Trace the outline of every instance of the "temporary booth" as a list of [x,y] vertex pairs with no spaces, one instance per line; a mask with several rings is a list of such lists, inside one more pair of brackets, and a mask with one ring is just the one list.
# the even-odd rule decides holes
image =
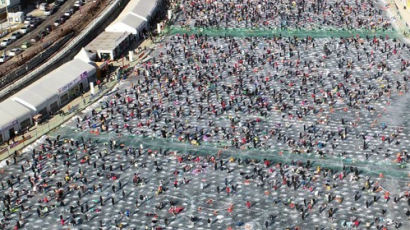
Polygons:
[[90,81],[94,81],[95,79],[96,68],[90,64],[78,59],[75,59],[64,64],[29,86],[17,93],[12,99],[36,113],[46,117],[51,113],[55,112],[63,105],[69,102],[73,98],[81,94],[87,88]]
[[137,5],[132,9],[131,13],[143,19],[145,20],[143,21],[150,21],[150,18],[154,12],[156,8],[159,1],[153,0],[141,0],[143,1],[139,1]]
[[122,33],[127,32],[136,35],[146,27],[146,20],[145,20],[141,17],[131,14],[127,14],[129,15],[124,16],[121,20],[108,26],[105,30],[107,32],[111,32]]
[[129,44],[129,38],[130,32],[108,32],[104,31],[91,42],[86,46],[85,50],[90,51],[96,53],[99,58],[103,60],[113,60],[119,56],[122,52],[128,48]]
[[58,95],[52,84],[48,83],[42,79],[39,80],[20,91],[12,97],[12,100],[19,103],[24,106],[36,113],[39,113],[46,117],[50,111],[50,107],[58,106],[58,99],[59,101]]
[[24,130],[29,127],[32,123],[32,113],[29,109],[18,103],[10,99],[8,99],[0,103],[0,127],[1,133],[0,142],[7,140],[14,136],[17,131]]

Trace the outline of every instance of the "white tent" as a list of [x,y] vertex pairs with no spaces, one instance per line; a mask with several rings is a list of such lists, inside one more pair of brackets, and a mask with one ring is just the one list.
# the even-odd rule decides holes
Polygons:
[[7,140],[8,138],[8,130],[11,128],[15,128],[13,129],[17,130],[16,125],[17,127],[17,122],[15,118],[7,112],[0,110],[0,129],[3,136],[2,137],[3,140]]
[[87,78],[95,74],[96,70],[95,66],[81,60],[77,59],[72,59],[74,60],[69,61],[47,75],[42,79],[44,84],[48,84],[52,85],[54,90],[60,95],[64,94],[64,93],[80,83],[84,83],[87,84]]
[[50,105],[60,102],[60,96],[64,94],[64,93],[80,83],[87,84],[88,82],[87,78],[95,74],[96,68],[92,65],[79,59],[75,59],[68,62],[51,72],[39,80],[14,95],[13,100],[30,109],[35,112],[39,112],[45,109],[50,110]]
[[78,59],[87,63],[91,62],[95,57],[97,55],[93,54],[95,53],[89,52],[83,48],[82,48],[78,54],[74,57],[74,59]]
[[128,14],[123,18],[119,22],[112,24],[105,29],[106,32],[118,32],[122,33],[127,32],[132,34],[136,34],[146,26],[146,21],[141,18],[136,16],[132,14]]
[[16,102],[10,99],[6,99],[6,100],[0,103],[0,111],[3,111],[13,116],[14,118],[14,120],[21,122],[31,118],[33,113],[32,112],[31,110]]
[[39,112],[46,108],[51,104],[57,101],[58,99],[57,91],[53,87],[51,84],[48,84],[41,79],[30,85],[24,89],[15,94],[12,100],[17,102],[30,109],[35,112]]
[[158,0],[140,0],[137,5],[132,9],[131,13],[135,15],[137,15],[145,19],[146,22],[147,20],[148,22],[149,18],[154,11],[157,5]]
[[32,113],[29,109],[18,103],[10,99],[6,99],[6,100],[0,103],[0,131],[2,135],[2,140],[8,140],[10,137],[10,130],[14,130],[17,131],[21,129],[22,122],[25,128],[26,127],[32,124]]

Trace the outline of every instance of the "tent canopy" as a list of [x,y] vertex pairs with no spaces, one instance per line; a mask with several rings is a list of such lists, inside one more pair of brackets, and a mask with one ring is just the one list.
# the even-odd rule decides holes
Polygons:
[[50,103],[57,100],[58,96],[56,91],[53,88],[51,84],[47,84],[42,79],[30,85],[16,94],[12,99],[17,102],[36,112],[38,112],[45,108]]
[[148,17],[149,17],[156,7],[157,3],[157,0],[140,0],[137,5],[133,8],[131,12],[144,18],[146,22]]
[[78,59],[75,59],[64,64],[37,81],[27,87],[16,94],[12,99],[17,102],[33,111],[38,112],[45,108],[50,104],[58,101],[60,95],[70,89],[83,79],[88,77],[96,72],[96,68],[90,64]]
[[2,131],[8,128],[12,124],[17,120],[13,117],[13,116],[6,112],[2,110],[0,110],[0,130]]
[[96,51],[112,51],[128,37],[130,33],[128,32],[110,32],[104,31],[104,32],[97,36],[93,41],[88,44],[86,48],[87,50]]
[[121,33],[126,32],[133,34],[138,34],[138,30],[142,28],[145,24],[146,22],[142,19],[141,18],[131,14],[127,14],[123,19],[118,22],[107,27],[105,31],[108,32],[117,32]]
[[78,54],[74,57],[74,59],[78,59],[80,60],[88,63],[95,58],[95,54],[92,53],[87,51],[85,48],[82,48]]
[[0,110],[9,114],[15,119],[13,120],[23,121],[31,117],[32,113],[29,109],[18,103],[10,99],[8,99],[0,103]]
[[96,68],[92,65],[88,63],[78,59],[74,59],[66,63],[61,66],[47,75],[42,79],[44,84],[52,85],[55,92],[61,95],[66,91],[70,89],[83,79],[94,74],[96,72]]

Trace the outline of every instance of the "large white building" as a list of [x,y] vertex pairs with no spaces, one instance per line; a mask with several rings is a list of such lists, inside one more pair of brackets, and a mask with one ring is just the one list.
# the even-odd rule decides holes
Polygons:
[[89,83],[95,81],[96,67],[88,62],[78,59],[73,59],[48,74],[0,103],[0,142],[8,140],[21,131],[25,130],[33,124],[33,117],[40,114],[45,117],[58,111],[63,106],[89,88]]
[[106,60],[112,60],[119,57],[118,55],[124,52],[128,47],[129,42],[139,39],[141,34],[147,27],[151,21],[152,17],[156,12],[162,3],[162,0],[136,0],[134,1],[130,1],[117,19],[108,26],[103,33],[96,38],[85,47],[86,50],[97,54],[98,58]]

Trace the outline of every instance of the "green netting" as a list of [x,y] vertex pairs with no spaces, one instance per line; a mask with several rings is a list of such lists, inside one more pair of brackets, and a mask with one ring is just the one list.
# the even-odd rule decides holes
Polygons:
[[351,30],[341,29],[315,29],[311,30],[293,29],[273,29],[257,28],[253,29],[247,28],[212,28],[190,27],[183,27],[169,26],[164,31],[165,34],[173,35],[177,34],[200,35],[204,35],[218,37],[280,37],[303,37],[322,38],[345,37],[375,37],[383,37],[396,38],[401,36],[397,31],[389,29],[390,30],[377,29],[373,30],[355,29]]
[[358,168],[365,174],[371,176],[377,176],[381,173],[386,177],[405,181],[409,181],[408,170],[402,168],[407,168],[407,164],[400,165],[390,161],[380,161],[373,163],[366,161],[360,161],[353,159],[339,157],[335,156],[319,157],[314,154],[305,154],[291,153],[287,150],[273,149],[246,149],[242,150],[230,148],[224,143],[221,142],[217,144],[205,143],[198,145],[171,139],[130,135],[123,136],[115,133],[101,133],[98,135],[85,132],[74,131],[67,126],[56,131],[53,136],[60,134],[63,138],[71,138],[78,139],[82,137],[86,140],[89,138],[100,143],[107,143],[111,140],[115,140],[117,143],[138,148],[141,144],[146,148],[155,150],[164,149],[168,149],[171,151],[176,151],[181,154],[186,154],[208,156],[220,154],[221,156],[255,160],[262,160],[267,159],[274,162],[281,162],[289,164],[293,161],[307,162],[309,160],[313,165],[336,170],[341,170],[345,165],[346,167],[353,166]]

